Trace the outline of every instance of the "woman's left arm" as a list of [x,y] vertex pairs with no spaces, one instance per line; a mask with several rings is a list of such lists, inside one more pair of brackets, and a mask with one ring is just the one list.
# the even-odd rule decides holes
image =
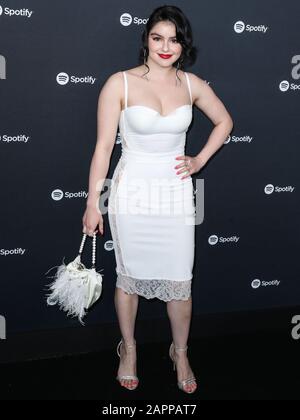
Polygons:
[[217,96],[209,85],[205,81],[194,74],[190,74],[191,88],[194,98],[194,104],[208,116],[215,126],[212,131],[205,145],[201,151],[196,157],[205,164],[210,158],[224,143],[233,128],[233,120],[221,100]]
[[[194,173],[198,172],[224,143],[233,128],[233,121],[230,115],[226,109],[223,103],[217,96],[209,85],[202,79],[192,73],[188,73],[191,85],[191,89],[193,96],[193,103],[208,116],[215,126],[212,131],[206,143],[198,155],[194,156],[193,158],[189,157],[190,165],[190,169],[189,174],[181,178],[183,179]],[[186,160],[187,156],[176,158]],[[185,165],[178,165],[176,169],[183,166]],[[185,171],[183,170],[178,173]]]

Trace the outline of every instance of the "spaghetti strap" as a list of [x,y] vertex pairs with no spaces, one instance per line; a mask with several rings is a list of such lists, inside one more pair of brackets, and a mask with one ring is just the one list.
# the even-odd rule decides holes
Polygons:
[[190,82],[188,74],[185,72],[185,74],[187,82],[189,93],[190,97],[191,105],[193,105],[193,102],[191,90]]
[[127,76],[125,71],[123,71],[124,80],[125,88],[125,109],[127,108],[128,96],[128,87]]

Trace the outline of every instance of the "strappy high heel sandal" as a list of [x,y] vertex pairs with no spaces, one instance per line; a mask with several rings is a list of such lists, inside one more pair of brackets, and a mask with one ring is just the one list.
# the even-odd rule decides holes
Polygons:
[[[192,393],[196,391],[197,387],[196,378],[193,376],[192,376],[187,379],[182,381],[178,381],[177,384],[179,389],[182,390],[187,393]],[[174,346],[174,343],[172,342],[169,349],[169,355],[173,363],[173,368],[174,372],[176,369],[176,365],[174,355],[175,349],[178,351],[187,351],[188,347],[187,345],[185,348],[181,348]],[[196,386],[193,390],[189,391],[185,389],[186,385],[188,385],[189,384],[195,384]]]
[[[137,388],[139,381],[138,377],[134,375],[117,375],[116,378],[120,383],[120,384],[130,390],[133,390]],[[120,348],[122,344],[125,344],[127,348],[132,348],[137,344],[128,345],[122,341],[124,340],[122,338],[121,340],[118,344],[117,349],[117,353],[120,359],[121,357],[120,352]],[[126,386],[122,385],[121,381],[123,380],[130,380],[137,383]]]

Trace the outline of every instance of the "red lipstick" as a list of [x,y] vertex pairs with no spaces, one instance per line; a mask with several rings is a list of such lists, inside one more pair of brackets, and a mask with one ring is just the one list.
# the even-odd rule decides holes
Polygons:
[[166,54],[159,54],[160,57],[164,59],[168,59],[173,55],[169,54],[168,55]]

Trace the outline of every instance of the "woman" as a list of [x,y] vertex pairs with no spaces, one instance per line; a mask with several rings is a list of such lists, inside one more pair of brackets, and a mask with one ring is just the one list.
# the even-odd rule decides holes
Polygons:
[[[109,222],[115,250],[117,279],[115,293],[115,302],[122,338],[117,348],[120,361],[117,377],[121,385],[131,390],[136,388],[139,381],[136,368],[136,347],[134,332],[139,297],[156,298],[166,301],[173,339],[168,353],[177,371],[178,388],[190,394],[196,390],[197,384],[187,356],[187,344],[192,310],[191,283],[194,254],[194,242],[195,222],[195,210],[191,175],[198,172],[222,145],[232,129],[232,120],[223,104],[206,82],[193,73],[183,72],[182,67],[187,63],[194,63],[197,49],[192,45],[192,34],[189,22],[180,9],[174,6],[163,6],[154,10],[149,19],[142,36],[143,44],[141,51],[142,64],[126,71],[115,73],[108,78],[99,95],[97,143],[91,164],[89,182],[89,192],[86,211],[83,217],[83,232],[91,236],[98,226],[103,236],[103,218],[98,206],[99,197],[108,169],[117,131],[119,125],[122,142],[122,154],[114,172],[108,207]],[[211,119],[215,126],[206,144],[196,157],[186,156],[184,152],[186,131],[192,121],[192,105],[195,105]],[[171,205],[175,205],[177,211],[175,215],[164,211]],[[134,201],[136,194],[130,191],[139,183],[138,200]],[[149,186],[154,194],[149,197]]]

